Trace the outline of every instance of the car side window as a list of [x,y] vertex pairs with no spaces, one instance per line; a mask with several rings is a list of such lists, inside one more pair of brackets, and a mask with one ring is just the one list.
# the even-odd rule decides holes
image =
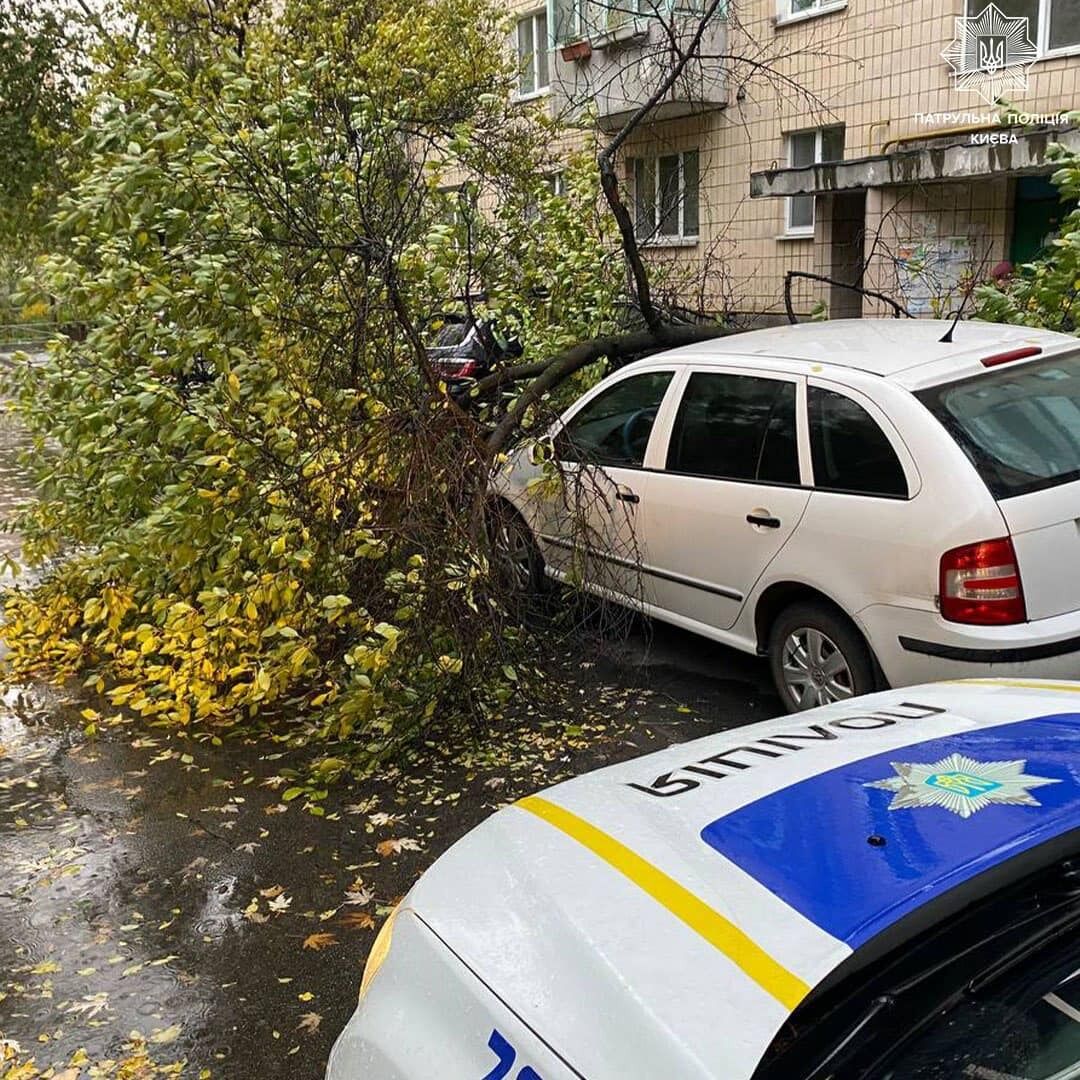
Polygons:
[[602,392],[572,417],[555,439],[555,454],[560,461],[642,467],[651,432],[661,403],[673,376],[673,371],[654,371],[624,379]]
[[764,483],[798,484],[800,480],[796,432],[796,383],[771,378],[720,373],[698,372],[692,374],[681,401],[669,448],[666,470],[671,472],[724,479],[756,481]]
[[809,428],[815,487],[819,489],[878,496],[908,497],[908,488],[903,469],[894,449],[882,429],[863,407],[845,395],[812,385],[808,390]]

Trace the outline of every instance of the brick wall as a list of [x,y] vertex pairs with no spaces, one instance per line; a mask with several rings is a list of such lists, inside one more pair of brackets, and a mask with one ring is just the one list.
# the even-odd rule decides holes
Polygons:
[[[936,125],[917,121],[916,113],[990,112],[979,96],[955,90],[942,53],[954,35],[954,19],[963,13],[962,0],[854,0],[826,12],[789,22],[777,21],[777,0],[731,0],[728,49],[734,54],[769,63],[773,77],[755,74],[746,63],[729,63],[730,105],[711,113],[653,124],[642,129],[626,148],[626,157],[697,148],[700,153],[700,236],[695,246],[659,249],[653,256],[684,268],[689,287],[703,288],[718,304],[775,318],[783,317],[782,281],[786,270],[827,272],[834,262],[832,213],[828,198],[819,197],[814,237],[786,237],[784,199],[749,199],[749,173],[787,164],[786,133],[837,124],[845,126],[845,159],[878,154],[906,137],[931,134]],[[868,282],[892,294],[909,271],[911,250],[942,240],[954,265],[966,237],[976,263],[987,268],[1006,255],[1010,228],[1011,181],[1001,178],[985,181],[869,191],[867,201]],[[1030,70],[1028,92],[1014,95],[1014,105],[1028,112],[1064,111],[1080,106],[1080,49],[1071,55],[1039,59]],[[818,300],[837,303],[829,288],[803,282],[794,291],[797,309],[806,314]],[[513,10],[532,10],[537,4],[519,0]]]

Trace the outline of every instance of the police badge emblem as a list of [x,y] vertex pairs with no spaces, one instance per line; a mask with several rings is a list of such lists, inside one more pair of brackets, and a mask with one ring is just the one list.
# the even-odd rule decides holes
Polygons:
[[1026,760],[980,762],[963,755],[954,753],[934,763],[891,763],[897,776],[867,783],[863,786],[891,791],[894,796],[888,808],[893,810],[932,806],[942,807],[965,819],[993,804],[1041,806],[1028,789],[1061,782],[1056,779],[1030,775],[1024,772]]

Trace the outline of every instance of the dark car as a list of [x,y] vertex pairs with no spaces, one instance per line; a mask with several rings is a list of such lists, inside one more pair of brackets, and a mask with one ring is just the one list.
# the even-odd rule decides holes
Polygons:
[[482,378],[501,362],[521,356],[523,348],[517,337],[503,333],[493,321],[458,313],[439,313],[429,319],[425,327],[425,341],[428,359],[437,375],[451,385],[467,380]]

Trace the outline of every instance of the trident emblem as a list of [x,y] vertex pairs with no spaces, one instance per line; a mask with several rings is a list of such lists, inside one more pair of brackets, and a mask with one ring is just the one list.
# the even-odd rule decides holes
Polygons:
[[995,35],[993,36],[979,37],[977,41],[978,51],[978,68],[991,76],[1006,66],[1006,41],[1004,37]]

